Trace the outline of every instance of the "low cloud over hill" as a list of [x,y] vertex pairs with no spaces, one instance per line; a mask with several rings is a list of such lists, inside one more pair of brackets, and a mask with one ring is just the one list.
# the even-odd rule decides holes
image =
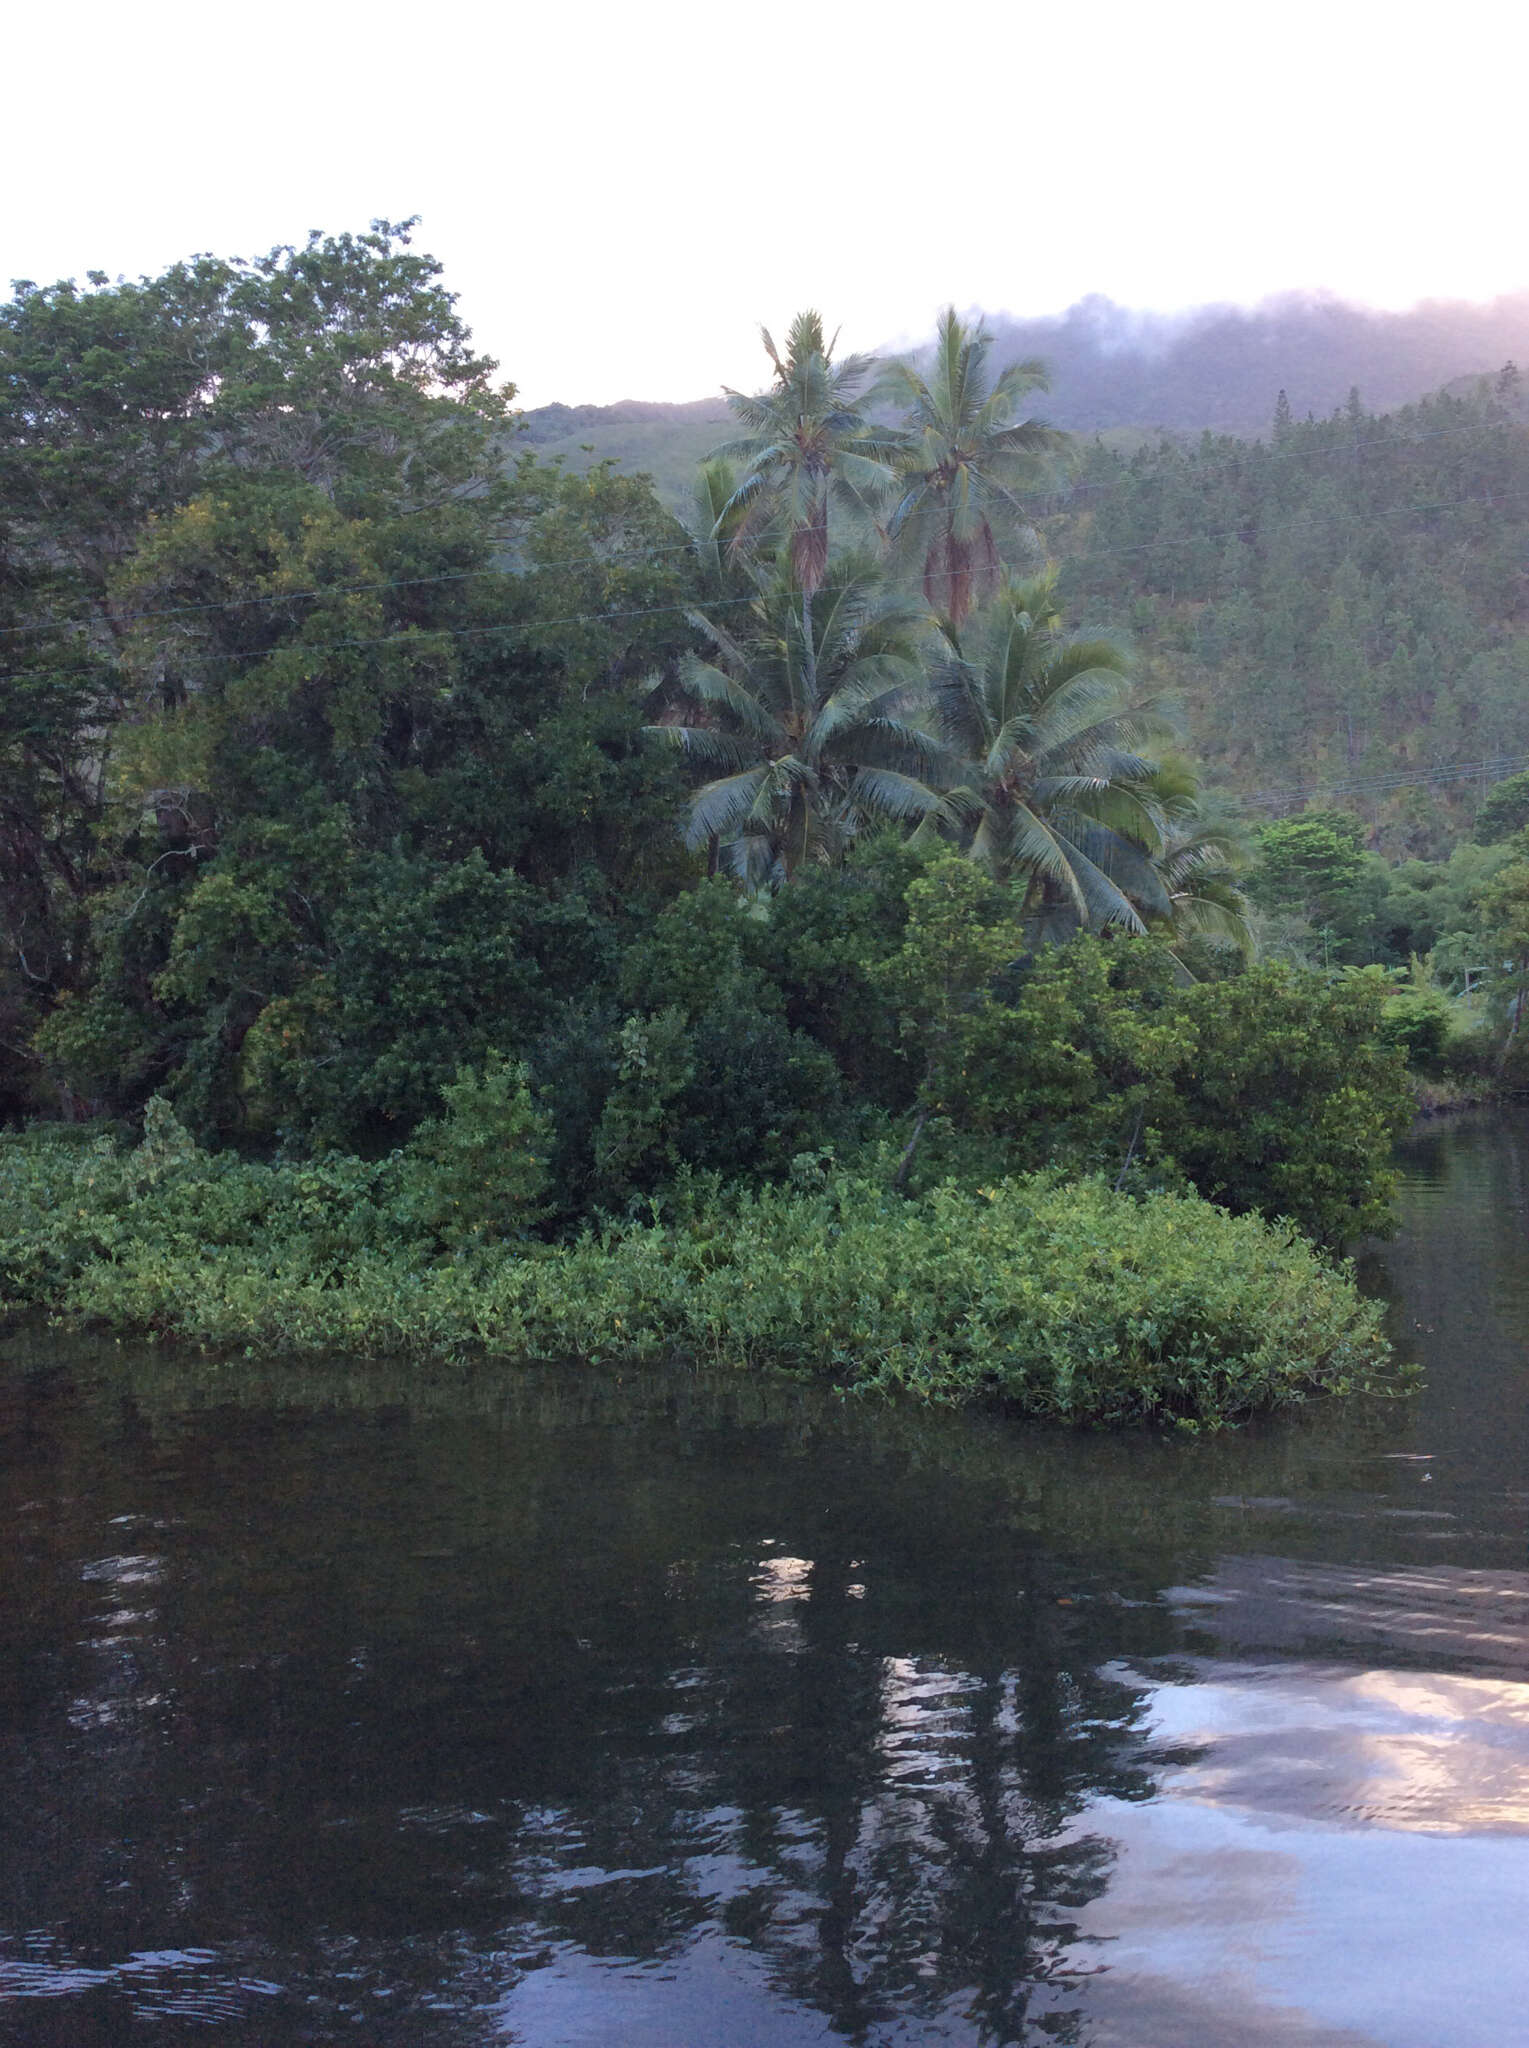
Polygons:
[[1286,296],[1250,310],[1208,306],[1180,316],[1140,315],[1095,296],[1059,315],[1036,320],[989,314],[1001,357],[1039,355],[1052,372],[1045,412],[1058,424],[1079,432],[1122,426],[1259,433],[1268,428],[1277,392],[1284,388],[1296,417],[1328,415],[1358,386],[1367,409],[1385,411],[1461,377],[1494,372],[1508,360],[1529,360],[1529,291],[1480,306],[1435,301],[1403,312],[1379,312],[1323,296]]

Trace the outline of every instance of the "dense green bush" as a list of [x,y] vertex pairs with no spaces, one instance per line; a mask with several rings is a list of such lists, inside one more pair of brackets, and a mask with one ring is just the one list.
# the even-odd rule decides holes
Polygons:
[[1186,991],[1182,1006],[1193,1031],[1193,1053],[1175,1070],[1173,1088],[1161,1101],[1160,1142],[1202,1194],[1231,1208],[1287,1217],[1316,1242],[1334,1249],[1358,1235],[1389,1227],[1395,1178],[1391,1149],[1415,1113],[1401,1053],[1381,1042],[1380,1025],[1390,983],[1383,971],[1369,968],[1331,980],[1267,963],[1231,980]]
[[1117,936],[1024,950],[1009,898],[967,863],[947,858],[930,863],[906,891],[909,914],[901,946],[873,971],[895,1003],[908,1062],[921,1075],[920,1108],[964,1141],[980,1140],[997,1170],[1022,1173],[1047,1165],[1117,1177],[1147,1169],[1156,1185],[1186,1185],[1234,1210],[1285,1217],[1330,1249],[1389,1222],[1392,1144],[1414,1114],[1401,1051],[1382,1042],[1382,1016],[1392,981],[1378,968],[1326,976],[1269,962],[1223,980],[1183,987],[1173,956],[1152,940]]
[[566,1245],[471,1246],[440,1256],[437,1230],[410,1233],[409,1161],[272,1168],[196,1152],[167,1115],[157,1114],[147,1143],[124,1155],[103,1138],[85,1146],[13,1141],[0,1144],[0,1297],[223,1346],[418,1354],[475,1349],[516,1357],[649,1361],[672,1353],[735,1368],[781,1368],[935,1400],[999,1399],[1026,1413],[1080,1424],[1162,1420],[1210,1424],[1309,1396],[1392,1384],[1377,1308],[1359,1300],[1349,1272],[1326,1264],[1288,1228],[1231,1216],[1192,1197],[1114,1195],[1099,1181],[1062,1185],[1047,1175],[974,1189],[945,1184],[914,1200],[801,1160],[794,1186],[728,1191],[712,1178],[681,1179],[665,1215],[589,1231]]
[[493,1242],[523,1234],[546,1213],[551,1120],[532,1100],[526,1066],[491,1052],[480,1071],[463,1066],[444,1091],[445,1115],[425,1122],[414,1134],[399,1165],[395,1213],[408,1235],[426,1233],[450,1248]]
[[1438,989],[1409,986],[1397,990],[1385,1002],[1378,1031],[1382,1043],[1401,1052],[1409,1070],[1432,1078],[1444,1073],[1452,1031],[1452,1011],[1448,999]]

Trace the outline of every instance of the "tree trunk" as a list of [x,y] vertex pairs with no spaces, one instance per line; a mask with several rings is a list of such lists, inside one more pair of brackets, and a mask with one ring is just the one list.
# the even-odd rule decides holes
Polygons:
[[900,1189],[905,1183],[923,1130],[928,1120],[929,1112],[926,1108],[919,1112],[913,1132],[894,1173],[891,1184],[894,1189]]

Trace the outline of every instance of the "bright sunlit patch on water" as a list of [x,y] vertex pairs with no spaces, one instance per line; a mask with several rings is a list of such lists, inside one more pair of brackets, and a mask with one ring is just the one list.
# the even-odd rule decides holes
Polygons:
[[1164,1751],[1199,1751],[1195,1762],[1167,1767],[1160,1782],[1163,1793],[1256,1814],[1433,1834],[1529,1834],[1529,1683],[1436,1673],[1303,1666],[1240,1667],[1195,1666],[1189,1683],[1161,1685],[1153,1694],[1151,1733]]
[[[1088,1992],[1099,2048],[1177,2048],[1186,2040],[1216,2041],[1218,2048],[1356,2048],[1502,2048],[1502,2013],[1529,2010],[1529,1950],[1522,1940],[1529,1869],[1529,1683],[1498,1677],[1286,1663],[1240,1666],[1195,1659],[1149,1695],[1150,1738],[1166,1761],[1150,1803],[1094,1802],[1085,1825],[1111,1836],[1117,1856],[1108,1890],[1082,1913],[1080,1931],[1106,1968]],[[1482,1985],[1482,1955],[1494,1957],[1491,1988]]]
[[1505,2014],[1529,2012],[1529,1949],[1523,1940],[1529,1854],[1522,1842],[1296,1821],[1281,1813],[1172,1795],[1143,1805],[1096,1805],[1087,1820],[1110,1834],[1117,1852],[1110,1885],[1080,1916],[1080,1932],[1106,1970],[1088,1988],[1093,2048],[1182,2048],[1190,2041],[1220,2048],[1502,2048]]

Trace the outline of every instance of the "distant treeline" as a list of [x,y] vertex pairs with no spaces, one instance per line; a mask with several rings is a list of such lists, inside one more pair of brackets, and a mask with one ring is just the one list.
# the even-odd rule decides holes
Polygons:
[[1237,792],[1324,789],[1361,814],[1393,855],[1440,855],[1468,824],[1483,792],[1481,781],[1427,777],[1462,765],[1529,755],[1529,432],[1517,423],[1521,383],[1511,364],[1462,395],[1442,394],[1391,414],[1371,415],[1357,390],[1333,418],[1304,422],[1279,398],[1266,442],[1205,435],[1190,444],[1164,442],[1124,457],[1094,443],[1043,524],[1072,604],[1096,624],[1129,632],[1153,669],[1183,697],[1200,753],[1223,785]]

